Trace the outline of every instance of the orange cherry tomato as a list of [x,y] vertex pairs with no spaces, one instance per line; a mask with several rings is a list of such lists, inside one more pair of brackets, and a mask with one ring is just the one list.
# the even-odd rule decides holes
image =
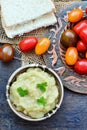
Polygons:
[[65,60],[68,65],[74,65],[76,62],[78,58],[78,53],[77,48],[73,47],[69,47],[66,52],[65,56]]
[[80,19],[81,21],[81,19],[83,16],[84,15],[82,9],[76,8],[78,9],[74,9],[71,11],[70,12],[68,15],[68,20],[71,22],[78,22]]
[[38,42],[35,48],[35,52],[37,55],[41,55],[45,53],[48,49],[50,45],[50,40],[47,38],[41,38]]

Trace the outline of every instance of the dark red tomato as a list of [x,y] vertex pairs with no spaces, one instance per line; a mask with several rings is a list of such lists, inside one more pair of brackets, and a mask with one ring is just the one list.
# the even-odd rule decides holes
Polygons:
[[77,42],[78,38],[77,40],[77,35],[73,30],[69,29],[68,29],[64,31],[61,36],[60,41],[63,46],[67,48],[71,46],[75,46]]
[[38,41],[39,40],[35,37],[29,37],[27,38],[26,38],[19,42],[19,47],[22,52],[27,52],[35,48],[36,45]]
[[83,52],[87,50],[87,48],[86,44],[82,41],[81,40],[77,42],[77,49],[79,52]]
[[78,60],[75,65],[74,68],[77,73],[85,75],[83,74],[87,74],[87,59],[80,59],[82,60]]
[[13,49],[12,45],[8,44],[4,44],[0,49],[0,60],[5,61],[3,62],[8,62],[12,60],[14,56],[14,47]]

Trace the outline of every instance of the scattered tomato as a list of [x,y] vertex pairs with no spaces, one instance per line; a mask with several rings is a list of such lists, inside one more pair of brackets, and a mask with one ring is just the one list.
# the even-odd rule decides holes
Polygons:
[[74,68],[77,73],[82,74],[87,74],[87,59],[80,59],[82,60],[78,60],[75,65]]
[[29,37],[27,38],[26,38],[19,42],[19,47],[22,52],[27,52],[35,48],[36,45],[38,41],[39,40],[35,37]]
[[47,38],[41,38],[38,42],[35,48],[35,52],[37,55],[41,55],[45,53],[48,49],[50,45],[50,40]]
[[77,34],[72,30],[68,29],[64,31],[61,36],[60,41],[63,46],[67,48],[67,47],[74,46],[75,46],[75,45],[77,42]]
[[71,11],[70,12],[68,15],[68,20],[71,22],[79,22],[77,21],[81,20],[82,16],[83,18],[83,13],[82,9],[76,8],[78,9],[74,9]]
[[76,48],[74,47],[69,47],[66,52],[65,56],[65,60],[68,65],[74,65],[76,62],[78,58],[78,53]]
[[77,42],[77,49],[79,52],[83,52],[87,50],[87,48],[86,44],[82,41],[81,40]]
[[12,60],[14,56],[14,47],[13,49],[12,45],[8,44],[4,44],[0,49],[0,60],[5,61],[3,62],[8,62]]

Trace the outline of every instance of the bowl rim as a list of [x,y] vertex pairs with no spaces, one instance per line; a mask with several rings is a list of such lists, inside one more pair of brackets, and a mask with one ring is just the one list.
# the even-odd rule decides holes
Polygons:
[[[64,89],[62,81],[59,76],[55,71],[50,68],[49,69],[46,65],[34,64],[27,64],[29,65],[25,65],[20,67],[12,73],[8,80],[6,87],[6,97],[8,104],[13,112],[18,116],[25,120],[30,121],[41,121],[51,117],[51,116],[55,114],[60,107],[63,101],[64,95]],[[31,67],[39,68],[39,67],[43,69],[46,69],[53,74],[58,81],[60,85],[61,89],[61,95],[59,103],[56,105],[56,109],[51,112],[53,113],[49,114],[48,112],[48,115],[38,119],[35,118],[35,119],[28,116],[27,115],[23,116],[19,113],[23,113],[22,112],[18,112],[13,106],[9,98],[9,92],[10,84],[12,80],[16,75],[18,73],[22,70],[24,69],[33,68]]]

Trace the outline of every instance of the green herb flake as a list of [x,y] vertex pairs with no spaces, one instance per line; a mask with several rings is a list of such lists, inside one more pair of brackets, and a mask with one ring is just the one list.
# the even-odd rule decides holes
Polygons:
[[45,98],[42,96],[41,98],[37,99],[37,103],[40,104],[44,106],[46,106],[47,103]]
[[29,94],[28,90],[24,90],[20,87],[16,89],[18,90],[17,91],[21,97],[23,97]]
[[37,84],[37,87],[43,92],[47,91],[46,90],[47,84],[48,86],[47,82],[43,82],[39,84]]

